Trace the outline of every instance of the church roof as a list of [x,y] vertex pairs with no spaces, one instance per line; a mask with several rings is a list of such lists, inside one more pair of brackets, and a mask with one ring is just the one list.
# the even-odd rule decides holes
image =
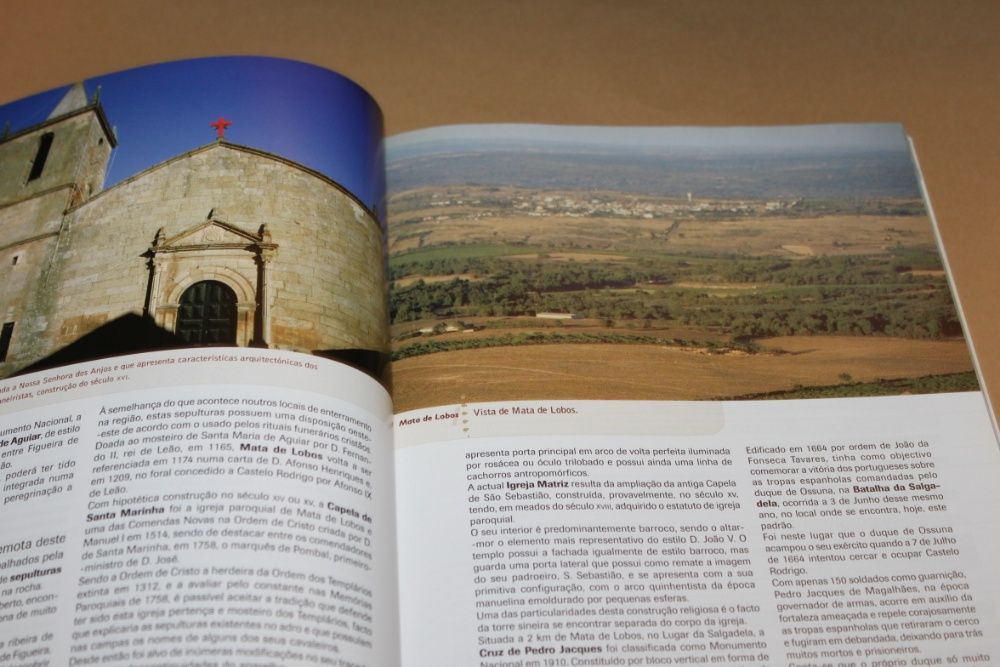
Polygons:
[[102,190],[89,199],[70,209],[83,207],[127,185],[167,166],[199,154],[213,150],[220,149],[231,150],[260,157],[282,163],[299,171],[303,172],[324,182],[341,192],[376,221],[376,225],[381,229],[381,225],[373,211],[352,192],[339,183],[320,172],[281,156],[258,149],[228,142],[224,140],[217,140],[155,164]]
[[71,86],[61,100],[49,115],[47,120],[51,120],[60,116],[85,108],[89,104],[84,86],[82,82],[77,82]]
[[26,127],[0,138],[0,143],[10,141],[54,125],[74,116],[91,111],[95,113],[98,121],[112,149],[117,146],[117,138],[114,130],[109,123],[102,106],[96,99],[92,102],[88,101],[85,90],[82,83],[77,83],[72,85],[46,119],[40,123]]

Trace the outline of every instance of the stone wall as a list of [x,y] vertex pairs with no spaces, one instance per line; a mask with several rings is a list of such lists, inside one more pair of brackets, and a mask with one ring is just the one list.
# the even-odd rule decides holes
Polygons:
[[[94,108],[89,108],[45,123],[31,130],[0,143],[0,205],[23,200],[54,187],[72,184],[78,186],[82,198],[98,192],[103,185],[104,173],[111,147]],[[50,132],[54,135],[41,177],[27,181],[39,146],[40,136]]]
[[[165,240],[180,236],[211,219],[250,234],[258,234],[265,224],[275,247],[258,307],[266,307],[270,334],[266,342],[272,347],[305,351],[350,348],[385,351],[387,347],[387,305],[385,300],[381,232],[376,221],[344,191],[324,177],[278,157],[221,142],[189,153],[154,167],[107,190],[67,213],[44,292],[36,296],[39,307],[23,328],[33,333],[33,345],[24,361],[34,361],[77,339],[111,318],[143,311],[151,278],[148,254],[160,229]],[[154,282],[160,303],[207,274],[235,288],[241,279],[258,280],[259,275],[246,276],[248,264],[238,249],[199,246]]]
[[[64,213],[69,206],[80,203],[101,190],[112,141],[106,134],[97,107],[88,107],[55,118],[0,143],[0,324],[13,321],[15,328],[6,360],[0,363],[0,377],[8,375],[28,361],[35,361],[38,349],[50,350],[47,294],[50,287],[52,261],[64,220]],[[38,153],[40,138],[47,133],[52,133],[53,138],[40,175],[29,181],[28,177]]]

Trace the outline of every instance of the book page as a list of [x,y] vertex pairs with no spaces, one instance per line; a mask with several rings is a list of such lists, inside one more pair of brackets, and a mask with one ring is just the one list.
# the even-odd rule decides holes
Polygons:
[[470,405],[450,421],[442,408],[396,415],[420,423],[397,429],[397,488],[400,547],[401,622],[404,665],[468,664],[489,667],[540,665],[863,664],[986,664],[1000,657],[997,600],[1000,582],[994,563],[1000,532],[996,478],[1000,460],[984,400],[974,392],[917,396],[711,403],[683,402],[523,401]]
[[63,367],[0,382],[0,511],[4,528],[0,549],[0,659],[5,665],[74,664],[378,664],[397,660],[395,521],[388,394],[378,383],[359,371],[324,359],[280,351],[215,348],[151,353]]
[[[996,650],[995,577],[982,556],[995,548],[997,442],[905,136],[897,125],[774,128],[566,128],[535,126],[466,126],[409,133],[389,142],[390,250],[404,664],[552,665],[729,664],[964,664],[990,661]],[[430,628],[423,621],[429,607],[447,621]]]
[[387,316],[383,248],[384,180],[381,113],[363,89],[336,74],[307,64],[267,58],[236,57],[175,62],[107,75],[0,107],[0,350],[0,663],[5,665],[390,664],[399,661],[390,397],[386,388]]

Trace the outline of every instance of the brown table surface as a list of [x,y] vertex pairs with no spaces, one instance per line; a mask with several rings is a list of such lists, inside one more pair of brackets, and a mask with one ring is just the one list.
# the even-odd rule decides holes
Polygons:
[[704,0],[683,1],[631,0],[619,1],[444,0],[433,2],[229,1],[176,2],[113,0],[37,4],[0,0],[0,99],[7,101],[86,77],[165,60],[224,54],[272,55],[308,61],[342,72],[365,86],[382,104],[389,134],[431,125],[493,121],[639,125],[721,125],[901,121],[914,138],[965,315],[995,407],[1000,406],[1000,318],[998,314],[1000,219],[996,202],[1000,181],[1000,4],[989,0],[948,2]]

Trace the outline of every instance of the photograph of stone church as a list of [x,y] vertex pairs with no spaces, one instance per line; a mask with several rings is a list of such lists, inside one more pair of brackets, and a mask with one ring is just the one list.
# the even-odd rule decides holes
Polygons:
[[[379,197],[367,204],[331,177],[274,150],[235,143],[226,135],[229,119],[200,116],[198,134],[172,156],[153,162],[108,186],[109,167],[126,138],[114,126],[117,110],[81,84],[71,86],[42,120],[13,130],[6,126],[0,144],[0,377],[77,361],[145,350],[192,346],[258,347],[300,351],[346,360],[377,374],[387,346],[387,310],[385,294],[382,227],[373,212]],[[245,69],[270,62],[259,59],[220,59]],[[176,66],[211,69],[219,63],[210,59]],[[295,124],[295,119],[272,116],[268,122]],[[300,66],[280,60],[283,67]]]

